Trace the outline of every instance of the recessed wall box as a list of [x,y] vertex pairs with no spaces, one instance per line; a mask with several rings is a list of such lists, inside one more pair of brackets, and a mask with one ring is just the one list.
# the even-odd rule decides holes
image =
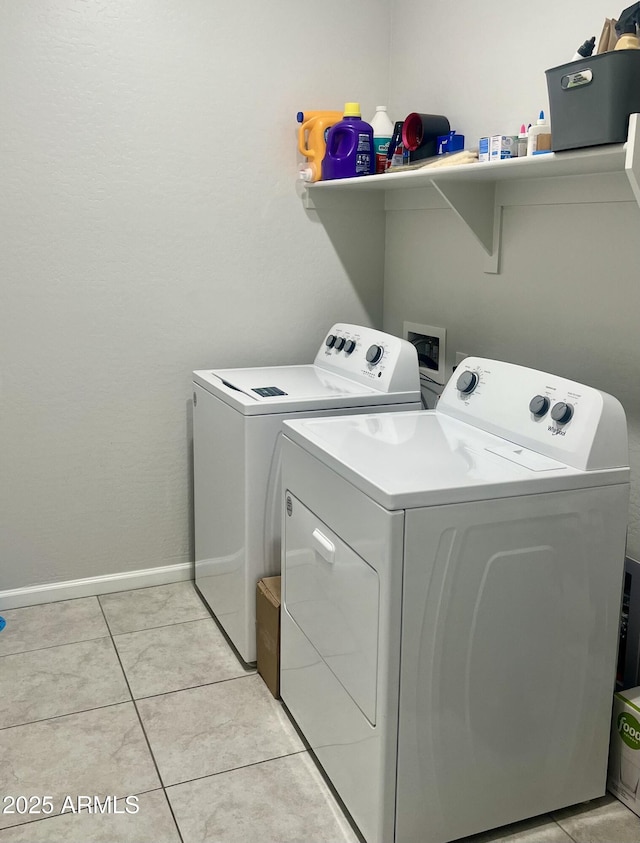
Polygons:
[[403,322],[403,337],[414,345],[418,354],[420,373],[439,384],[445,384],[445,377],[446,329],[409,322]]

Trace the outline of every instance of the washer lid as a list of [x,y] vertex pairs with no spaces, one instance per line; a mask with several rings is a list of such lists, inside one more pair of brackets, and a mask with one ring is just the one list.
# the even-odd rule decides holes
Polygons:
[[309,365],[209,370],[194,371],[194,381],[244,414],[251,415],[321,409],[325,407],[356,407],[413,401],[419,401],[419,393],[384,393],[374,388],[326,370],[314,364]]
[[625,468],[584,472],[460,421],[432,411],[406,411],[394,413],[293,420],[284,422],[285,435],[327,465],[386,509],[392,510],[472,501],[624,482],[628,482],[629,471]]

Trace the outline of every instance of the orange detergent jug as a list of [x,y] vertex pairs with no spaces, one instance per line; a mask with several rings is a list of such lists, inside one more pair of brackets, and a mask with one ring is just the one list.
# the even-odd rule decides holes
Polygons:
[[314,182],[321,179],[321,166],[326,150],[326,137],[329,129],[344,118],[342,111],[315,111],[298,112],[297,121],[301,124],[298,131],[298,150],[307,159],[306,163],[300,165],[299,172],[299,178],[307,182]]

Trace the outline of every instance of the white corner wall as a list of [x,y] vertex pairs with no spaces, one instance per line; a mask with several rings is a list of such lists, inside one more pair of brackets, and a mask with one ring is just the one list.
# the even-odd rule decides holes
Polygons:
[[[385,329],[399,332],[405,319],[447,328],[448,368],[454,364],[456,351],[507,360],[556,373],[612,393],[623,403],[628,419],[632,474],[632,493],[629,517],[628,554],[640,559],[640,321],[637,244],[640,233],[640,211],[633,201],[594,203],[504,208],[501,274],[484,274],[484,253],[462,223],[448,210],[393,211],[387,214]],[[390,107],[401,118],[411,110],[447,114],[453,127],[468,136],[469,146],[481,135],[516,132],[522,122],[534,121],[538,108],[547,108],[545,70],[570,60],[578,45],[594,34],[598,40],[604,19],[624,9],[593,0],[529,6],[524,13],[494,2],[481,7],[464,0],[453,9],[437,3],[417,8],[406,0],[394,2]],[[420,65],[421,73],[410,71]]]
[[317,108],[341,108],[345,100],[361,99],[365,115],[388,96],[388,63],[375,58],[388,55],[389,7],[387,0],[325,1],[322,14],[313,17],[297,3],[213,3],[202,0],[63,0],[0,3],[0,229],[0,595],[41,585],[175,566],[187,569],[191,561],[190,372],[195,368],[299,362],[311,358],[329,325],[338,320],[382,324],[382,229],[364,217],[348,219],[350,236],[364,259],[349,259],[313,215],[305,212],[296,191],[296,111]]

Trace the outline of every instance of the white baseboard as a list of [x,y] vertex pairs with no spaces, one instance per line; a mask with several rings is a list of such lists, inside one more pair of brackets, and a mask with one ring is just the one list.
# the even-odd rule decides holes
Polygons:
[[193,564],[189,562],[122,573],[47,584],[10,590],[0,591],[0,611],[51,602],[160,585],[193,579]]

